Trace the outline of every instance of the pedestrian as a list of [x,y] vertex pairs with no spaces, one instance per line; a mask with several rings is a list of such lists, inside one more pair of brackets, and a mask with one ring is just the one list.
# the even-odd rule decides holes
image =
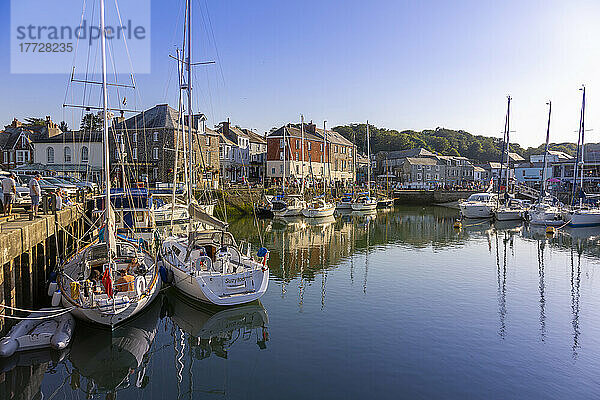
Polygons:
[[36,218],[38,213],[40,199],[41,193],[41,188],[39,182],[41,178],[41,174],[36,174],[36,176],[30,180],[29,185],[29,192],[31,199],[33,217]]
[[16,184],[15,180],[16,176],[12,172],[10,175],[2,180],[2,186],[4,206],[4,216],[10,216],[12,211],[12,206],[16,193]]
[[62,209],[63,203],[61,192],[60,190],[57,190],[54,192],[55,196],[55,210],[57,210],[57,211]]

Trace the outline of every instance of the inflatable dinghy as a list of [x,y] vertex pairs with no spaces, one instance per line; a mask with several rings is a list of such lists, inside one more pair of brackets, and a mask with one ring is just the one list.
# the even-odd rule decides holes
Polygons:
[[7,335],[0,340],[0,357],[10,357],[17,351],[22,351],[50,347],[57,350],[61,350],[65,348],[69,345],[73,332],[75,322],[73,316],[69,313],[64,313],[55,317],[48,311],[53,311],[57,313],[65,310],[61,308],[44,308],[39,311],[30,314],[27,319],[23,320],[14,326]]

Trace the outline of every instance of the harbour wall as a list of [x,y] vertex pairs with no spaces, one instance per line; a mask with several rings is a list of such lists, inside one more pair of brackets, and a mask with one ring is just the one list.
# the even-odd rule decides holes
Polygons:
[[468,198],[472,194],[477,191],[459,190],[450,191],[444,190],[396,190],[393,194],[396,204],[414,204],[429,205],[455,202],[459,200]]

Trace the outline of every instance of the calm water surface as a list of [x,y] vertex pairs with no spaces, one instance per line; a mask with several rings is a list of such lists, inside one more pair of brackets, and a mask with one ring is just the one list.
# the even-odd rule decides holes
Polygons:
[[591,398],[600,396],[600,275],[599,230],[568,230],[551,238],[519,224],[491,225],[487,222],[467,227],[458,233],[452,227],[457,211],[441,208],[400,208],[371,217],[351,215],[320,223],[260,221],[260,236],[252,218],[237,222],[231,227],[238,240],[246,238],[256,246],[262,241],[271,251],[271,283],[260,304],[225,310],[201,308],[168,291],[146,313],[112,334],[79,326],[70,350],[60,355],[38,352],[5,362],[4,387],[3,398],[76,399],[169,399],[390,398],[424,399]]

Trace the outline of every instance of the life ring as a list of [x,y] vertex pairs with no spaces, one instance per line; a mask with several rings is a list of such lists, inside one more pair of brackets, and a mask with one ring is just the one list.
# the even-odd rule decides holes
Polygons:
[[146,283],[144,278],[140,276],[139,276],[135,279],[134,283],[135,291],[137,296],[141,296],[144,292],[146,288]]

